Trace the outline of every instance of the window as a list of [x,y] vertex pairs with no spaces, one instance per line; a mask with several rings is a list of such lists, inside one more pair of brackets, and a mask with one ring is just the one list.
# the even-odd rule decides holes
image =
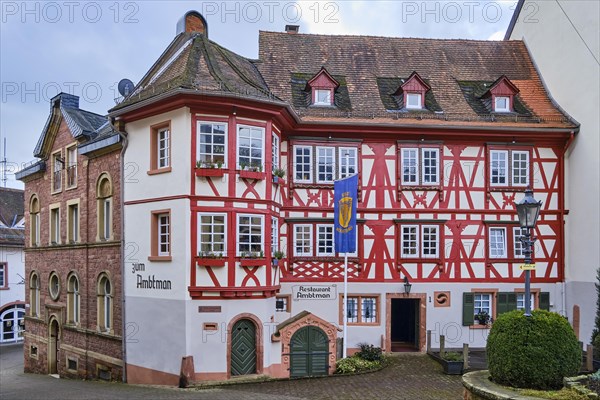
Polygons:
[[[358,149],[354,147],[310,146],[305,145],[296,145],[294,148],[294,182],[301,183],[331,184],[337,179],[341,179],[354,174],[358,173]],[[313,150],[316,155],[313,160]],[[336,169],[336,159],[338,166]]]
[[97,298],[97,305],[98,309],[97,322],[99,331],[108,333],[112,331],[113,298],[113,294],[111,282],[107,275],[104,273],[98,277]]
[[524,248],[522,243],[520,239],[524,236],[525,230],[519,227],[514,227],[516,228],[513,228],[514,257],[517,258],[524,258],[525,256],[523,252]]
[[290,312],[290,298],[292,298],[288,295],[278,295],[280,296],[276,296],[276,312]]
[[67,148],[67,188],[75,187],[77,184],[77,144]]
[[530,168],[529,155],[529,151],[490,150],[490,184],[493,186],[506,186],[523,187],[528,185],[529,181],[529,172]]
[[334,225],[327,224],[329,225],[317,225],[317,256],[331,256],[335,255],[334,244]]
[[[439,164],[440,152],[439,148],[403,148],[401,152],[401,181],[403,185],[438,185],[440,182]],[[421,161],[418,160],[420,156]]]
[[295,161],[294,166],[294,172],[295,182],[304,183],[312,183],[312,147],[308,146],[294,146]]
[[151,126],[150,147],[150,169],[148,172],[149,175],[167,172],[171,171],[171,129],[170,122],[165,122]]
[[409,109],[421,109],[422,107],[422,95],[418,93],[407,93],[406,96],[406,108]]
[[40,246],[40,205],[38,197],[35,195],[31,197],[30,206],[30,238],[31,246]]
[[401,228],[401,256],[404,258],[437,258],[439,255],[439,227],[435,225],[403,225]]
[[64,160],[60,151],[53,154],[52,157],[53,172],[52,175],[52,192],[59,192],[62,188],[62,170],[64,167]]
[[77,243],[79,240],[79,204],[68,204],[67,219],[67,226],[68,230],[67,234],[69,243]]
[[489,228],[489,254],[490,258],[503,258],[507,256],[506,247],[506,228]]
[[112,239],[112,197],[113,193],[111,180],[108,174],[104,173],[99,177],[97,185],[97,227],[97,241],[106,241]]
[[274,217],[271,217],[271,254],[272,254],[279,250],[279,225],[278,218]]
[[264,256],[263,249],[263,216],[255,215],[238,215],[238,254],[241,256],[249,255],[254,256]]
[[30,278],[29,282],[30,296],[30,315],[33,317],[40,317],[40,282],[38,274],[36,272],[32,272]]
[[279,168],[280,144],[279,136],[277,136],[274,132],[272,135],[272,170],[278,169]]
[[510,112],[510,101],[509,97],[505,96],[495,96],[494,99],[494,111],[497,112]]
[[238,168],[243,169],[248,167],[253,168],[262,168],[264,160],[263,159],[263,154],[264,130],[263,128],[247,126],[238,126],[237,150],[238,152]]
[[156,216],[158,225],[157,235],[158,247],[158,256],[170,256],[170,218],[169,214],[159,214]]
[[335,164],[335,149],[332,147],[317,147],[317,183],[333,183],[334,178]]
[[357,148],[343,147],[339,149],[339,161],[338,163],[339,167],[339,171],[338,173],[339,179],[343,179],[349,176],[351,176],[357,173],[357,167],[358,161],[357,152]]
[[6,263],[0,263],[0,289],[8,287],[7,268],[7,267]]
[[60,280],[58,275],[54,272],[53,271],[50,275],[48,285],[49,294],[54,301],[58,300],[60,293]]
[[327,89],[315,89],[314,92],[315,92],[314,97],[314,104],[317,105],[330,105],[332,104],[331,97],[331,90]]
[[491,316],[492,314],[492,295],[490,294],[474,293],[474,316],[481,313],[485,313]]
[[226,256],[226,214],[199,214],[199,247],[201,255]]
[[201,167],[202,166],[208,164],[226,166],[227,144],[227,125],[224,123],[198,122],[198,149],[197,160]]
[[60,210],[59,206],[51,206],[50,211],[50,233],[49,231],[50,236],[49,240],[51,245],[55,245],[60,244]]
[[378,296],[349,296],[347,300],[347,319],[349,324],[378,324]]
[[294,256],[312,256],[312,225],[294,225]]
[[[516,309],[520,310],[524,310],[525,308],[525,293],[517,293],[516,298]],[[535,307],[535,295],[534,293],[530,293],[530,300],[531,309],[532,311]]]
[[79,281],[77,277],[73,272],[68,278],[67,291],[67,312],[68,322],[72,324],[79,324],[80,320],[80,298]]

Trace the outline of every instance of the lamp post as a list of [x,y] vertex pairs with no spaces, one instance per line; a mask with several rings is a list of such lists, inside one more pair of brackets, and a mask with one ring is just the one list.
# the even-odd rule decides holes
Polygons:
[[[531,231],[535,226],[538,218],[542,203],[541,201],[536,201],[533,197],[533,191],[528,187],[525,192],[525,197],[519,202],[515,202],[515,205],[519,219],[520,227],[526,231],[520,239],[523,246],[523,253],[525,256],[525,264],[531,264],[532,260],[533,246],[537,238],[532,237]],[[530,269],[525,269],[525,317],[531,317],[530,273]]]

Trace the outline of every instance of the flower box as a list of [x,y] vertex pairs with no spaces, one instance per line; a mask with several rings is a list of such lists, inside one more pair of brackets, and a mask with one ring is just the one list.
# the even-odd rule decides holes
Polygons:
[[240,170],[239,173],[240,178],[258,180],[263,180],[267,177],[265,172],[255,171],[244,170]]
[[220,168],[196,168],[195,172],[196,176],[201,177],[220,177],[224,176],[225,172],[225,170]]
[[240,262],[241,266],[262,266],[266,265],[266,259],[264,258],[240,258]]
[[226,260],[225,258],[220,258],[200,257],[196,257],[196,262],[198,266],[202,266],[221,267],[225,266]]

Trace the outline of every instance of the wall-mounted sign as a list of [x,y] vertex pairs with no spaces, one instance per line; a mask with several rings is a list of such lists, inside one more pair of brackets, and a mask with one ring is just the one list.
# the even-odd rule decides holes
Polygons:
[[293,300],[334,300],[337,296],[337,285],[298,285],[292,287],[293,296]]

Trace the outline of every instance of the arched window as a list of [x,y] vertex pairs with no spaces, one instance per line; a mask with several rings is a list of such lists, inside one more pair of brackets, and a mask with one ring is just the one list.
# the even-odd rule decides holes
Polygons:
[[97,299],[98,309],[98,327],[101,332],[110,332],[113,328],[112,320],[113,292],[113,288],[109,277],[104,273],[100,275],[98,282]]
[[111,240],[113,237],[112,227],[113,201],[113,192],[112,183],[109,174],[104,173],[100,175],[97,184],[97,205],[98,209],[97,214],[97,224],[98,228],[97,237],[98,241],[104,241]]
[[40,246],[40,203],[36,194],[31,197],[29,210],[30,214],[30,242],[31,246]]
[[30,278],[30,315],[34,317],[40,317],[40,280],[38,275],[36,272],[32,272]]
[[67,304],[68,322],[72,324],[78,325],[80,322],[80,296],[79,281],[77,275],[72,272],[68,279],[67,290]]

